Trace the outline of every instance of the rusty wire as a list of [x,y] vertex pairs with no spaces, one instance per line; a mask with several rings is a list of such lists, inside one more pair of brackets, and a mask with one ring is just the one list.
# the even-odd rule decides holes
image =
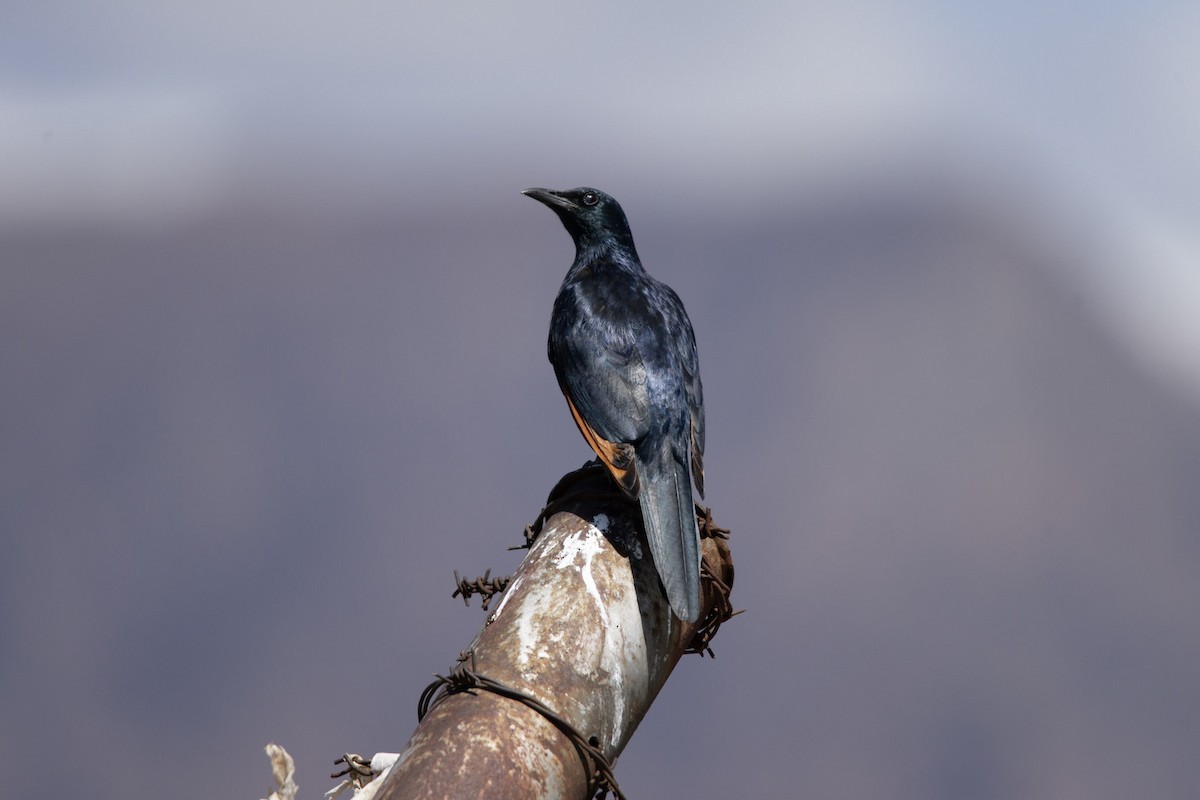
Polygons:
[[700,532],[701,538],[715,538],[725,540],[729,540],[730,530],[717,525],[713,517],[711,508],[696,503],[695,506],[698,528]]
[[469,606],[469,598],[477,593],[482,599],[482,610],[487,611],[490,603],[495,595],[503,592],[511,581],[511,576],[504,576],[490,579],[490,567],[482,576],[470,581],[459,576],[458,572],[454,571],[456,588],[451,598],[462,596],[465,605]]
[[[468,658],[461,660],[448,676],[435,675],[436,680],[429,684],[422,693],[418,703],[418,722],[422,720],[435,705],[450,695],[465,692],[472,695],[475,690],[483,690],[519,702],[537,712],[558,729],[570,742],[579,756],[588,777],[588,796],[596,800],[602,800],[610,794],[619,800],[627,800],[619,788],[611,764],[600,748],[597,737],[584,738],[570,723],[536,698],[474,671],[474,653],[467,650]],[[467,659],[472,663],[468,668]]]
[[[737,615],[743,613],[745,609],[734,611],[730,600],[731,586],[717,575],[706,557],[701,563],[701,582],[712,587],[713,603],[699,623],[692,640],[686,649],[684,654],[697,654],[716,658],[710,644],[722,624]],[[711,508],[696,504],[697,522],[701,537],[727,541],[730,535],[729,529],[718,526],[714,521]],[[732,571],[728,576],[732,580]]]
[[715,601],[699,624],[690,643],[683,653],[705,655],[716,658],[710,644],[722,624],[735,616],[744,613],[744,609],[734,611],[730,601],[730,587],[713,573],[706,561],[701,562],[701,583],[707,582],[714,587]]
[[379,773],[373,770],[370,759],[364,759],[361,755],[352,753],[345,753],[342,757],[336,760],[334,765],[346,763],[346,768],[329,776],[334,779],[349,775],[348,781],[353,784],[356,788],[360,789],[376,777]]

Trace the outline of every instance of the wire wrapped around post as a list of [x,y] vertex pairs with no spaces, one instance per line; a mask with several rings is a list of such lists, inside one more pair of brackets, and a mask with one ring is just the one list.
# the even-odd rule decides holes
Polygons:
[[707,535],[701,542],[706,569],[716,580],[705,581],[703,603],[709,611],[695,624],[684,624],[671,613],[641,533],[639,508],[616,491],[604,470],[586,468],[568,476],[555,488],[539,534],[533,538],[527,555],[468,650],[471,659],[455,677],[438,679],[459,688],[423,699],[427,712],[376,796],[380,800],[423,798],[558,798],[580,800],[593,791],[611,791],[609,767],[616,760],[682,654],[695,648],[695,634],[729,617],[728,588],[733,582],[732,558],[724,535]]

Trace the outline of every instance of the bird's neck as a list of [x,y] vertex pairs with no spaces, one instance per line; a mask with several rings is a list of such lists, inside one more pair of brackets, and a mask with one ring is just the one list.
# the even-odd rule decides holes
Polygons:
[[571,270],[573,273],[592,268],[640,273],[644,271],[631,238],[606,237],[577,242],[576,258]]

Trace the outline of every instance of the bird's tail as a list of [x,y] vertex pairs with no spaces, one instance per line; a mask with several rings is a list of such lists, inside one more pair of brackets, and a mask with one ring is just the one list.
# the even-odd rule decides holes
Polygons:
[[639,497],[645,529],[655,567],[661,579],[669,602],[676,615],[685,622],[694,622],[700,615],[700,543],[693,502],[691,477],[687,456],[677,458],[668,444],[663,451],[649,456],[661,462],[653,465],[639,463]]

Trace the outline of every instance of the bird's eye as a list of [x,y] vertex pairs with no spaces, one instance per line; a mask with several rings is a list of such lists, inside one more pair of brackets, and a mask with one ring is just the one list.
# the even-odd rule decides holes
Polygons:
[[588,192],[583,195],[582,202],[585,206],[593,206],[597,204],[599,199],[595,193]]

